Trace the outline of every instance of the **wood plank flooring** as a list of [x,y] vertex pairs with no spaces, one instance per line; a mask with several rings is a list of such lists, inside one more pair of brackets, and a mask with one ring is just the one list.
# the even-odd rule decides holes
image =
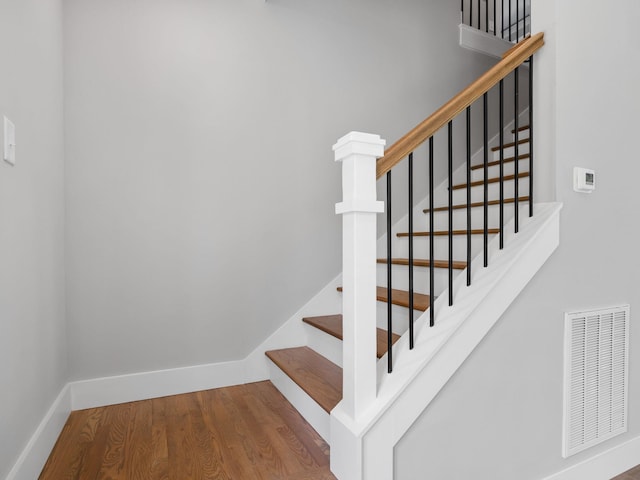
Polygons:
[[336,480],[329,470],[329,447],[270,382],[256,383],[72,412],[40,476],[40,480],[155,480],[218,479],[241,480],[245,479],[268,480]]
[[640,465],[637,466],[622,474],[618,476],[611,480],[640,480]]

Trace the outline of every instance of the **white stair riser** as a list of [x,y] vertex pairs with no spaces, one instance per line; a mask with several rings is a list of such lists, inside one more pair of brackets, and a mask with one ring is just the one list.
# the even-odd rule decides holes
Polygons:
[[[408,330],[409,314],[408,308],[396,305],[392,305],[392,330],[394,334],[403,335]],[[377,327],[382,329],[387,330],[387,302],[377,302],[377,313],[376,317]],[[414,321],[424,313],[415,309],[414,314]]]
[[[408,331],[409,319],[409,309],[406,307],[396,305],[392,305],[392,330],[394,334],[403,335]],[[376,321],[377,327],[382,329],[387,330],[388,306],[386,302],[377,302],[377,310]],[[424,312],[415,309],[414,314],[414,321],[418,319]],[[459,275],[466,275],[465,271],[454,271],[454,276]],[[454,287],[454,303],[458,293],[456,289],[459,287]],[[448,289],[447,291],[436,295],[436,298],[442,295],[448,295]],[[466,288],[466,280],[464,284],[462,288]],[[426,293],[421,291],[418,293]]]
[[[518,155],[523,155],[521,154],[529,153],[529,143],[528,142],[524,143],[520,143],[518,146]],[[504,148],[504,158],[515,157],[515,146]],[[500,151],[499,150],[495,151],[490,151],[489,159],[496,161],[500,159]]]
[[[418,293],[429,294],[429,269],[425,267],[414,267],[414,291]],[[408,328],[408,313],[407,308],[393,305],[392,312],[394,320],[393,327],[394,333],[401,334]],[[392,285],[394,289],[408,290],[408,266],[392,265]],[[434,289],[436,297],[446,293],[448,288],[448,269],[437,268],[434,272],[435,287]],[[454,261],[467,261],[467,251],[466,236],[453,236]],[[428,258],[429,241],[427,237],[415,237],[414,242],[414,258]],[[435,237],[435,258],[448,260],[448,237]],[[377,302],[377,327],[386,329],[387,315],[387,302]],[[483,235],[472,235],[472,259],[482,255],[484,247]],[[393,257],[408,258],[408,241],[406,237],[404,242],[394,242]],[[386,264],[378,264],[377,271],[377,285],[383,287],[387,286]],[[528,203],[520,205],[521,226],[528,222]],[[454,281],[458,275],[466,276],[466,270],[453,270]],[[509,243],[512,232],[505,232],[505,244]],[[489,207],[494,215],[499,211],[497,207]],[[421,312],[415,311],[414,319],[419,316]],[[494,254],[490,254],[489,263],[493,261]],[[513,207],[511,205],[509,219],[513,213]],[[489,235],[490,242],[496,235]],[[489,225],[494,228],[497,224]],[[475,215],[472,220],[477,221]]]
[[[467,261],[467,235],[453,235],[453,260]],[[434,244],[435,260],[447,260],[449,256],[448,235],[434,236]],[[429,258],[429,237],[413,237],[413,258]],[[393,243],[392,258],[409,258],[409,237],[398,237]],[[488,228],[496,228],[500,227],[500,212],[499,205],[488,206],[489,219]],[[471,252],[472,258],[483,250],[483,234],[473,234],[471,238]],[[434,217],[435,230],[448,230],[447,212],[435,212]],[[466,210],[462,209],[454,212],[454,229],[466,230]],[[474,229],[483,229],[482,207],[472,209],[473,213],[471,221]],[[529,215],[529,202],[519,202],[520,217],[523,221]],[[504,208],[505,216],[505,225],[513,216],[514,204],[505,204]],[[386,284],[385,264],[379,264],[378,279],[384,279]],[[387,251],[378,251],[378,258],[387,258]],[[494,237],[490,233],[489,240]]]
[[[392,265],[392,287],[395,289],[408,290],[409,286],[409,281],[408,274],[409,270],[408,266],[396,265]],[[429,268],[421,267],[414,267],[414,291],[421,293],[429,293]],[[447,287],[448,277],[448,269],[444,268],[434,268],[434,291],[437,296]],[[377,270],[377,281],[378,286],[387,287],[387,269],[386,265],[379,264]],[[454,270],[454,276],[458,274],[461,270]]]
[[[484,168],[479,168],[471,171],[471,182],[481,180],[484,178]],[[515,174],[515,162],[511,161],[504,163],[504,176]],[[488,167],[488,174],[487,178],[494,178],[499,177],[500,173],[499,165],[495,165]],[[519,173],[528,172],[529,170],[529,158],[519,160],[518,165]]]
[[[463,168],[455,170],[454,174],[454,183],[461,183],[466,181],[466,170]],[[494,152],[491,150],[498,142],[490,142],[489,154],[488,158],[490,162],[495,160],[499,160],[499,152]],[[482,148],[480,151],[473,155],[471,164],[473,165],[481,164],[483,160]],[[505,134],[504,139],[504,144],[515,142],[515,135],[511,134]],[[520,131],[518,141],[530,138],[529,137],[529,130]],[[519,144],[519,155],[529,152],[527,143],[526,146],[526,150],[522,148],[525,144]],[[514,155],[506,155],[509,150],[505,149],[504,159],[512,157]]]
[[[471,188],[471,199],[472,203],[482,201],[484,200],[484,185],[479,185]],[[453,190],[453,204],[466,204],[466,188]],[[499,199],[500,195],[500,186],[498,182],[488,184],[488,196],[489,200]],[[528,195],[529,177],[526,176],[519,179],[519,197]],[[508,180],[504,182],[504,194],[505,198],[510,198],[514,197],[514,180]],[[440,200],[435,204],[438,206],[444,206],[448,200],[448,197]]]
[[343,366],[342,346],[342,341],[335,337],[326,333],[311,325],[304,323],[305,330],[308,332],[308,341],[307,346],[337,365],[341,367]]
[[[467,229],[467,209],[453,209],[453,229]],[[437,231],[448,229],[448,211],[438,211],[433,213],[435,230]],[[483,207],[471,207],[472,214],[471,225],[472,229],[478,229],[483,228]],[[488,221],[489,227],[498,227],[500,218],[500,210],[499,205],[488,205]],[[428,230],[429,222],[429,214],[425,214],[425,216],[418,221],[414,221],[414,231],[424,230]],[[514,208],[514,203],[504,203],[504,219],[505,223],[513,216]],[[519,204],[521,208],[526,202],[519,201]]]
[[276,365],[268,359],[270,374],[270,380],[284,396],[289,401],[324,440],[330,443],[330,415],[326,412],[301,388]]
[[[453,257],[455,261],[466,261],[467,256],[466,249],[466,235],[453,235]],[[429,237],[414,237],[414,258],[429,258]],[[436,259],[448,259],[448,236],[436,236],[434,239],[434,254]],[[397,242],[397,246],[392,253],[393,257],[408,258],[408,242]],[[482,251],[483,245],[483,235],[472,235],[472,256]],[[489,235],[490,240],[493,235]]]
[[[529,128],[524,130],[520,130],[518,133],[518,140],[526,139],[530,138],[530,132]],[[510,134],[511,138],[509,141],[515,141],[515,132]]]

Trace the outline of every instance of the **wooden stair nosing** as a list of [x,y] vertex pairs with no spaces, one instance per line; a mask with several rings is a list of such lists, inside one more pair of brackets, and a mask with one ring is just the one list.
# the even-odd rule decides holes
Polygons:
[[324,410],[329,414],[342,398],[342,369],[308,347],[295,347],[277,350],[268,351],[264,354],[272,361],[320,406]]
[[[409,308],[409,292],[404,290],[392,289],[392,304]],[[413,294],[413,304],[415,310],[422,311],[426,311],[430,305],[430,299],[429,295],[422,294],[415,292]],[[388,302],[387,287],[383,287],[377,286],[377,300],[383,302]],[[341,286],[336,289],[340,292],[344,291]]]
[[[452,209],[462,209],[467,207],[467,204],[457,204],[452,206]],[[475,202],[470,204],[471,208],[478,207],[482,207],[484,204],[484,202]],[[449,210],[447,206],[440,207],[434,208],[433,212],[445,211]],[[506,204],[515,203],[515,198],[509,198],[502,201]],[[529,196],[523,196],[519,198],[519,202],[529,202]],[[490,200],[487,205],[499,205],[500,201],[498,200]],[[422,211],[426,214],[430,212],[429,208]]]
[[[423,237],[430,236],[430,232],[420,231],[422,232],[413,232],[413,237]],[[446,230],[442,231],[434,231],[433,234],[435,236],[448,236],[449,232]],[[467,230],[452,230],[452,235],[467,235]],[[484,234],[484,229],[472,229],[470,234],[475,235]],[[486,231],[490,234],[498,234],[500,230],[497,228],[490,228]],[[397,233],[397,237],[408,237],[410,233],[406,232]]]
[[[413,259],[414,266],[421,267],[430,267],[431,263],[429,259]],[[409,266],[409,258],[392,258],[391,264],[398,265]],[[448,260],[433,260],[434,268],[448,268],[449,264]],[[455,261],[451,264],[453,269],[462,270],[467,267],[467,263],[463,261]],[[376,260],[378,264],[387,264],[387,259],[381,258]]]
[[[503,144],[502,148],[505,149],[513,147],[517,144],[514,140],[514,142],[510,142],[505,144]],[[519,139],[518,141],[518,145],[522,144],[527,143],[529,142],[529,138],[525,138],[523,139]],[[499,146],[492,147],[491,150],[493,152],[499,151],[501,146],[497,145]]]
[[[488,162],[487,167],[497,166],[500,165],[500,160],[498,160],[494,161]],[[507,158],[503,159],[503,163],[510,163],[515,161],[515,156],[514,156]],[[484,164],[480,164],[476,165],[472,165],[471,170],[476,170],[484,168]],[[527,159],[531,156],[527,153],[528,154],[523,154],[518,156],[518,161],[522,160]]]
[[[522,131],[530,129],[530,127],[529,125],[525,125],[518,128],[518,131]],[[511,131],[512,134],[516,132],[515,128],[514,130],[513,128]]]
[[[483,180],[479,180],[471,182],[469,186],[474,187],[484,185],[484,178]],[[457,190],[468,187],[466,182],[461,184],[457,184],[452,187],[453,190]],[[486,180],[488,184],[500,182],[500,177],[495,177]],[[503,177],[503,181],[509,181],[515,179],[515,175],[508,175]],[[518,174],[518,179],[525,178],[529,176],[529,172],[523,172]]]
[[[343,341],[343,318],[341,314],[329,315],[303,318],[303,322],[304,322],[340,340]],[[377,340],[376,344],[377,348],[377,358],[381,358],[387,351],[388,344],[387,340],[388,338],[387,331],[383,329],[377,328]],[[392,335],[392,345],[401,337],[393,332]]]

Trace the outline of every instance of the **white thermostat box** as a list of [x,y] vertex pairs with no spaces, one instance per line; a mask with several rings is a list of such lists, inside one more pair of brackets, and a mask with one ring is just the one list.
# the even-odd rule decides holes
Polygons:
[[595,171],[589,169],[578,167],[574,167],[574,177],[573,181],[574,185],[574,191],[582,193],[590,193],[595,190]]

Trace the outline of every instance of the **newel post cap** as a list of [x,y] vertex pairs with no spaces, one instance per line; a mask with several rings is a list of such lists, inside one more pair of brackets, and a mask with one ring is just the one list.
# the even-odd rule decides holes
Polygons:
[[377,158],[384,156],[384,148],[386,141],[381,139],[379,135],[357,132],[354,131],[347,134],[338,140],[333,147],[335,154],[335,161],[341,161],[345,158],[351,155],[358,155],[371,156]]

